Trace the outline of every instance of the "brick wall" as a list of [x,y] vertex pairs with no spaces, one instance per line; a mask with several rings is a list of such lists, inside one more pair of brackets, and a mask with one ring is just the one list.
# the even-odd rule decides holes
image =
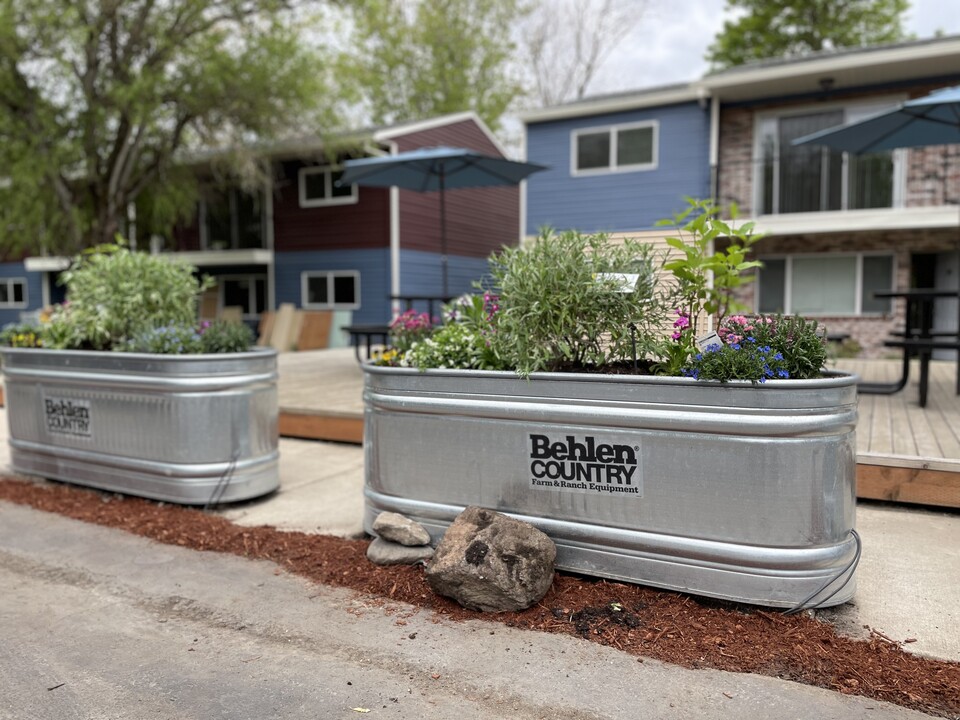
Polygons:
[[[800,101],[759,104],[748,107],[721,107],[720,116],[719,140],[718,197],[724,206],[732,201],[739,203],[743,215],[752,215],[752,204],[754,124],[756,114],[801,106],[815,107],[815,102],[808,98]],[[904,203],[907,207],[939,206],[957,202],[960,197],[960,145],[910,148],[905,151],[907,168]],[[891,95],[895,91],[882,89],[871,92],[834,93],[823,99],[827,102],[855,101]],[[928,83],[911,87],[905,94],[911,98],[921,97],[942,86]]]

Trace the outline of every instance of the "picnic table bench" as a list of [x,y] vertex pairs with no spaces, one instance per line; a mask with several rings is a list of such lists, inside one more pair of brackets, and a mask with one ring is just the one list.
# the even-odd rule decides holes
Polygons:
[[878,298],[905,298],[907,302],[906,315],[907,325],[904,330],[894,331],[883,346],[902,349],[903,353],[901,377],[893,383],[858,383],[858,392],[872,394],[893,394],[903,389],[909,380],[910,362],[913,357],[918,357],[920,366],[919,391],[919,406],[926,407],[929,381],[929,365],[934,350],[957,350],[957,365],[956,394],[960,395],[960,330],[932,330],[933,302],[939,298],[956,298],[960,293],[955,290],[914,289],[905,291],[878,292],[873,294]]

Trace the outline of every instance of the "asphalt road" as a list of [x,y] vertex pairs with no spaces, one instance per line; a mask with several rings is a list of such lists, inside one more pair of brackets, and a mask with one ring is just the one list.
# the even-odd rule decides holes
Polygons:
[[449,623],[407,606],[356,597],[349,592],[312,585],[267,563],[161,545],[123,533],[0,502],[0,718],[12,720],[238,719],[303,718],[511,719],[590,720],[605,718],[838,718],[918,718],[926,716],[889,705],[765,677],[683,669],[630,656],[577,639],[515,630],[491,622]]

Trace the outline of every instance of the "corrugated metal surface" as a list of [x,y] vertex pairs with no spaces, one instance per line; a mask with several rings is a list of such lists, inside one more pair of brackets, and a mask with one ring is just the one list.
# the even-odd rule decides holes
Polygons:
[[186,356],[74,351],[32,350],[3,348],[2,355],[13,470],[153,498],[191,504],[248,499],[278,488],[277,378],[276,351],[266,350],[235,354]]
[[[438,535],[465,505],[480,505],[527,519],[551,535],[558,545],[558,567],[733,600],[789,607],[833,582],[855,557],[854,523],[856,392],[854,375],[811,381],[709,384],[682,378],[541,374],[527,381],[508,374],[367,367],[365,371],[366,527],[381,510],[393,510],[414,516]],[[850,582],[828,601],[830,605],[850,599],[855,583]]]
[[[694,102],[666,107],[533,124],[527,126],[527,161],[550,166],[549,170],[532,175],[527,183],[527,205],[526,232],[533,235],[543,225],[559,229],[577,229],[589,232],[651,229],[657,221],[685,208],[684,196],[707,197],[709,193],[709,113]],[[571,133],[578,129],[642,121],[659,120],[658,167],[650,171],[620,172],[575,177],[571,175]]]

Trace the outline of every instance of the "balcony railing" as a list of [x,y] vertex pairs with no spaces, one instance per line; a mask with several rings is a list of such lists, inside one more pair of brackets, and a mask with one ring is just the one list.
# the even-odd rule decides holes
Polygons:
[[900,207],[907,204],[930,206],[956,204],[960,189],[960,179],[955,171],[951,178],[950,171],[957,159],[950,156],[952,147],[909,155],[889,152],[856,156],[823,148],[797,148],[770,157],[742,162],[722,161],[714,176],[714,195],[723,203],[735,201],[757,215],[822,212]]

